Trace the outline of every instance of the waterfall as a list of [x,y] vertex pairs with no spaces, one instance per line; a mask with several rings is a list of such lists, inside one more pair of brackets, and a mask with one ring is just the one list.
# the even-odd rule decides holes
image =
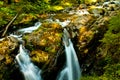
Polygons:
[[81,75],[81,71],[78,60],[75,50],[73,46],[73,44],[71,40],[68,35],[68,33],[66,29],[64,29],[64,36],[63,41],[65,46],[66,60],[65,68],[61,71],[57,79],[58,80],[79,80]]
[[[78,60],[76,53],[74,49],[73,44],[70,38],[69,34],[65,28],[64,29],[64,35],[63,40],[65,47],[66,59],[66,63],[64,68],[60,73],[57,78],[57,80],[79,80],[81,75],[81,71]],[[41,70],[31,62],[28,51],[25,48],[22,44],[20,44],[19,49],[19,53],[16,57],[16,59],[19,65],[20,69],[24,76],[25,80],[42,80],[41,75],[40,77]],[[18,32],[22,32],[23,34],[26,33],[30,33],[34,30],[38,29],[41,24],[42,23],[37,22],[39,23],[37,23],[33,26],[31,27],[18,30]],[[63,21],[65,22],[60,22],[60,21],[56,19],[56,22],[60,24],[60,25],[64,27],[70,23],[70,21],[69,20]],[[10,35],[16,37],[20,40],[22,40],[21,36],[15,35]]]
[[21,71],[23,74],[25,78],[25,80],[41,80],[40,73],[41,72],[40,69],[31,62],[27,51],[22,44],[20,44],[19,51],[19,53],[16,57],[16,59],[21,69]]
[[[40,77],[41,70],[31,62],[28,51],[27,51],[23,45],[21,43],[19,47],[19,52],[16,57],[16,59],[22,73],[23,73],[25,80],[42,80],[41,75]],[[16,35],[10,34],[10,36],[15,36],[13,37],[19,38],[17,39],[21,41],[22,40],[21,36],[25,33],[30,33],[35,30],[39,28],[41,24],[42,23],[38,22],[36,23],[34,24],[36,25],[26,28],[25,28],[18,30],[18,32],[22,32],[22,34],[20,35]]]

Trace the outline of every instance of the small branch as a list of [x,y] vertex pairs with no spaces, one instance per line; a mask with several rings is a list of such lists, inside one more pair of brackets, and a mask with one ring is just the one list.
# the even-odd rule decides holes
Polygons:
[[4,37],[9,27],[14,21],[17,17],[18,16],[18,12],[14,17],[8,24],[5,28],[5,30],[2,35],[2,37]]

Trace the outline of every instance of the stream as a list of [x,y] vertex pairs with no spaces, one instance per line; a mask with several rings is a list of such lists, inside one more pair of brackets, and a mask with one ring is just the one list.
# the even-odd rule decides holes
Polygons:
[[[64,67],[57,76],[57,79],[55,80],[79,80],[81,75],[81,70],[78,60],[75,50],[73,46],[73,44],[70,38],[69,32],[68,32],[66,28],[63,27],[66,27],[71,21],[68,19],[62,22],[58,19],[53,20],[53,19],[50,18],[50,19],[45,20],[51,23],[54,22],[55,22],[59,24],[64,28],[63,35],[63,41],[65,49],[66,60],[65,63]],[[25,48],[21,43],[19,47],[19,52],[17,56],[16,55],[16,59],[19,65],[20,69],[24,76],[25,80],[42,80],[42,78],[41,74],[42,70],[40,69],[32,63],[30,59],[29,54]],[[36,22],[35,25],[27,28],[24,28],[17,31],[21,33],[20,36],[21,34],[21,36],[26,33],[30,33],[35,30],[39,28],[40,27],[42,23],[38,22]],[[67,14],[77,15],[80,16],[88,14],[91,14],[86,10],[88,9],[81,9],[83,10],[71,11]],[[19,40],[22,40],[20,37]],[[99,6],[98,7],[99,9]],[[101,6],[100,7],[101,9]]]
[[19,49],[19,53],[16,57],[16,59],[20,67],[20,69],[24,76],[25,80],[42,80],[40,74],[41,70],[30,61],[30,58],[27,51],[22,44],[20,44]]
[[[66,25],[67,27],[72,21],[69,19],[65,19],[67,20],[61,21],[61,20],[56,18],[56,19],[53,20],[52,18],[44,20],[50,22],[48,23],[53,23],[53,22],[57,23],[61,25],[63,29],[63,33],[62,40],[65,50],[65,60],[66,58],[65,63],[63,69],[61,69],[57,75],[57,76],[56,80],[80,80],[82,70],[81,70],[77,55],[73,45],[74,45],[71,39],[69,31],[66,29]],[[17,30],[16,32],[20,34],[13,33],[15,34],[10,34],[10,36],[12,36],[18,39],[20,44],[19,45],[19,50],[17,55],[16,56],[17,65],[19,65],[19,68],[24,77],[25,80],[45,80],[42,77],[42,69],[38,68],[37,65],[34,64],[30,58],[29,54],[29,50],[26,49],[24,45],[24,41],[22,40],[22,36],[25,34],[32,33],[33,31],[38,29],[42,24],[42,22],[37,22],[32,26],[30,27]],[[91,14],[88,11],[88,9],[82,9],[80,10],[75,10],[69,11],[68,15],[76,15],[80,17],[84,15],[86,15]],[[101,8],[108,4],[110,3],[108,3],[107,2],[102,5],[104,6],[98,6],[95,8]],[[94,16],[101,16],[95,11],[97,10],[93,10]],[[78,26],[80,28],[81,26],[82,25]],[[84,19],[83,23],[85,21]]]
[[[56,80],[76,80],[80,79],[81,72],[78,60],[76,54],[76,53],[73,47],[72,41],[70,39],[69,34],[65,28],[64,31],[64,35],[63,40],[65,47],[66,58],[67,60],[65,66],[65,68],[61,71]],[[36,66],[31,62],[28,51],[25,48],[22,44],[22,42],[19,47],[19,52],[17,56],[16,57],[17,62],[19,65],[20,69],[24,76],[25,80],[42,80],[42,76],[40,76],[40,74],[42,71]],[[34,26],[18,30],[18,32],[19,32],[23,33],[21,34],[30,33],[35,30],[39,28],[39,26],[43,23],[37,22]],[[61,22],[57,19],[56,18],[56,22],[60,24],[63,28],[64,27],[70,23],[70,22],[71,21],[67,20],[63,22]],[[12,35],[11,33],[11,36],[13,36],[17,38],[22,41],[21,37],[16,35]],[[50,21],[52,21],[51,19]]]
[[64,35],[63,40],[65,47],[66,58],[67,60],[65,66],[65,67],[60,73],[58,76],[57,80],[79,80],[80,79],[81,71],[78,60],[75,50],[73,46],[73,44],[71,40],[72,39],[70,39],[68,34],[69,34],[65,28],[64,30]]

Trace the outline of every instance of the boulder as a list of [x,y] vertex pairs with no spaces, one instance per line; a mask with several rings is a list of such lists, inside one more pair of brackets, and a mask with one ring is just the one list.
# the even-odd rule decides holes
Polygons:
[[12,63],[13,59],[13,58],[11,57],[16,55],[11,53],[18,47],[18,40],[16,38],[9,36],[0,40],[0,51],[1,59],[2,61],[5,57],[5,63],[8,64]]
[[[19,69],[15,64],[15,56],[17,55],[18,49],[18,45],[19,47],[18,43],[18,39],[16,39],[16,38],[11,36],[7,36],[7,37],[0,39],[0,80],[23,80],[22,74],[20,73]],[[21,77],[18,79],[16,78]]]
[[[59,56],[63,54],[62,38],[62,33],[63,29],[62,28],[59,24],[54,22],[50,23],[48,22],[44,22],[41,26],[40,28],[33,32],[29,34],[27,34],[23,36],[23,40],[25,40],[25,42],[26,48],[30,50],[30,55],[31,59],[38,67],[42,69],[42,76],[44,80],[49,80],[49,78],[53,80],[55,80],[56,77],[59,70],[64,64],[64,62],[62,62],[61,61],[61,60],[58,60]],[[65,60],[64,59],[64,56],[62,56],[62,60]],[[59,61],[60,61],[59,63],[58,61]]]

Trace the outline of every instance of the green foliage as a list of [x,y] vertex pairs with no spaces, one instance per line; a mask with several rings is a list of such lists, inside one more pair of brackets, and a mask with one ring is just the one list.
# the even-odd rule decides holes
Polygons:
[[80,80],[99,80],[99,77],[97,76],[82,76]]
[[3,25],[7,24],[15,15],[16,13],[17,12],[10,7],[7,7],[3,6],[1,7],[0,8],[0,18],[1,16],[0,21],[0,27]]
[[50,4],[55,5],[61,4],[59,3],[62,1],[58,0],[50,0],[50,2],[49,0]]
[[84,4],[85,2],[85,0],[80,0],[80,3]]
[[16,4],[15,5],[16,9],[21,9],[22,13],[43,13],[48,10],[48,5],[50,5],[42,0],[41,2],[41,0],[29,1],[30,0],[26,1],[27,0],[23,1],[22,1]]
[[[109,21],[108,28],[107,32],[104,35],[103,39],[101,40],[102,44],[100,52],[102,56],[102,58],[97,62],[97,66],[94,67],[98,69],[100,69],[98,68],[102,69],[102,74],[100,75],[97,74],[97,71],[95,71],[92,73],[90,74],[92,75],[82,76],[81,80],[120,80],[120,14],[119,12],[116,16],[112,17],[111,18]],[[99,73],[101,72],[100,70]]]
[[110,64],[104,67],[105,71],[105,74],[104,72],[103,76],[108,78],[108,80],[120,80],[120,64],[118,63],[116,64]]
[[3,1],[0,1],[0,7],[4,6],[3,5]]
[[[26,17],[27,14],[32,14],[32,16],[37,17],[39,17],[35,14],[42,14],[52,12],[56,12],[65,8],[61,7],[63,6],[50,5],[50,1],[52,0],[20,0],[20,1],[16,3],[12,1],[9,5],[4,1],[0,1],[0,18],[1,16],[0,21],[0,27],[2,27],[8,24],[13,17],[18,13],[20,13],[20,14],[13,24],[18,24],[20,23],[22,19]],[[26,15],[22,15],[25,14],[26,14]]]
[[95,75],[86,76],[82,76],[80,80],[120,80],[120,64],[119,63],[117,64],[109,64],[104,67],[105,71],[103,75],[99,76]]
[[[120,80],[120,63],[119,65],[120,61],[120,57],[119,59],[120,55],[120,30],[119,32],[120,28],[120,21],[119,23],[120,19],[120,13],[118,13],[118,14],[110,19],[107,32],[105,34],[103,39],[101,40],[104,44],[103,47],[104,45],[107,52],[107,55],[105,56],[103,61],[107,62],[106,63],[106,65],[104,67],[104,74],[101,76],[99,77],[103,80],[105,79],[102,79],[103,77],[107,79],[105,80]],[[103,52],[104,54],[104,51]]]
[[104,36],[103,40],[101,41],[107,45],[111,46],[120,45],[120,12],[118,15],[111,18],[109,22],[109,25],[108,30]]
[[108,29],[108,30],[105,34],[103,39],[102,40],[103,44],[104,42],[104,46],[106,46],[107,51],[109,56],[110,56],[113,63],[116,62],[120,62],[119,56],[120,58],[119,53],[120,55],[119,51],[120,53],[120,30],[119,32],[120,28],[120,21],[119,23],[120,19],[120,12],[119,14],[111,18],[109,22]]

